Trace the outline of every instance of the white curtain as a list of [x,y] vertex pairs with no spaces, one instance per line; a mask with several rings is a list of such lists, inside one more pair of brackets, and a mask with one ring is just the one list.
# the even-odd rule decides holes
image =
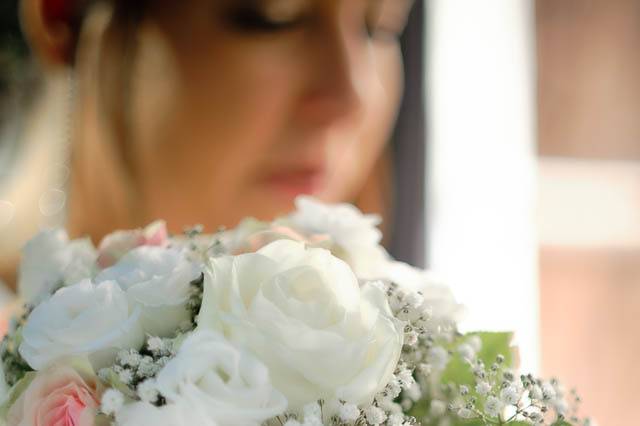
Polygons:
[[451,283],[457,297],[470,311],[462,327],[466,329],[514,330],[521,350],[522,369],[536,373],[539,368],[537,263],[537,245],[535,239],[535,197],[536,193],[534,15],[534,0],[430,0],[427,12],[427,94],[429,117],[428,188],[428,265]]

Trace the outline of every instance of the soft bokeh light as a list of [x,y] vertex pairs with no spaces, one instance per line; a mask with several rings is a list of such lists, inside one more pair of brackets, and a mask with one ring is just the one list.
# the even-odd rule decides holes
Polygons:
[[11,202],[4,200],[0,200],[0,229],[6,226],[10,225],[15,213],[15,206]]

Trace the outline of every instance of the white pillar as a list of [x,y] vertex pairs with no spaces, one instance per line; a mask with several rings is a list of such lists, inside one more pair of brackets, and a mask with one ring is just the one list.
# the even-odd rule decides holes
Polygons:
[[515,330],[520,348],[523,370],[536,373],[539,369],[537,246],[535,236],[535,184],[536,180],[535,113],[534,5],[532,0],[429,0],[428,5],[427,97],[429,104],[428,203],[430,222],[427,228],[431,268],[449,281],[458,299],[470,309],[462,329]]

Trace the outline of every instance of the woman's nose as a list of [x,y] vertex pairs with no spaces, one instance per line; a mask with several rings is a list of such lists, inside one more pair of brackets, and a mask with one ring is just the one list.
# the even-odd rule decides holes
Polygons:
[[307,119],[316,124],[328,125],[341,121],[356,118],[362,115],[364,107],[367,103],[366,98],[370,88],[374,71],[374,66],[368,43],[364,35],[347,26],[336,24],[330,28],[325,27],[314,35],[305,54],[306,68],[305,86],[301,108]]

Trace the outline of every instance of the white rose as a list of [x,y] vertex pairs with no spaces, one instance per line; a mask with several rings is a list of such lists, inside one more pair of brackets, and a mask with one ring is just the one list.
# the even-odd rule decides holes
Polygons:
[[77,284],[58,290],[53,296],[36,307],[29,317],[23,329],[22,336],[23,340],[19,349],[20,354],[33,369],[39,370],[64,356],[87,355],[95,368],[99,369],[113,361],[118,350],[128,348],[141,348],[144,336],[139,326],[139,309],[131,311],[126,296],[116,283],[107,281],[97,285],[86,279]]
[[116,420],[114,424],[117,426],[139,426],[143,425],[164,426],[224,426],[216,424],[212,419],[207,417],[207,413],[202,408],[193,406],[187,401],[180,401],[182,402],[169,404],[159,407],[157,407],[149,403],[141,402],[126,405],[116,413]]
[[126,293],[131,303],[141,308],[141,318],[143,330],[148,334],[163,337],[167,337],[174,334],[179,325],[191,317],[186,305],[190,292],[191,282],[200,276],[201,270],[197,265],[189,261],[183,252],[175,249],[152,246],[142,246],[128,252],[113,266],[102,271],[96,278],[95,282],[110,281],[116,281]]
[[90,277],[94,272],[97,253],[89,239],[82,239],[70,241],[66,232],[60,229],[54,229],[41,232],[28,242],[23,249],[21,263],[19,269],[19,281],[18,285],[20,294],[26,302],[35,302],[44,295],[49,294],[56,286],[74,284],[83,279]]
[[263,364],[250,354],[233,346],[218,333],[211,331],[197,331],[184,341],[175,357],[161,370],[156,379],[156,389],[167,401],[165,413],[168,417],[178,419],[180,414],[189,413],[190,422],[168,423],[160,419],[160,423],[151,422],[145,413],[156,411],[150,415],[157,418],[157,412],[161,410],[143,403],[124,408],[118,415],[118,424],[127,425],[151,424],[158,425],[205,424],[209,423],[227,426],[256,426],[269,419],[283,413],[287,407],[287,402],[284,396],[274,389],[269,380],[269,372]]
[[432,320],[431,325],[438,326],[452,325],[459,322],[463,316],[465,307],[457,302],[450,288],[437,279],[434,275],[427,271],[413,267],[405,263],[396,261],[386,263],[384,276],[379,278],[385,279],[399,285],[401,289],[410,292],[420,293],[424,300],[423,305],[427,307],[430,311]]
[[327,234],[335,245],[331,249],[334,254],[347,262],[352,268],[358,277],[365,279],[378,278],[381,272],[380,267],[389,259],[389,255],[380,244],[382,237],[382,233],[377,227],[381,220],[378,215],[363,215],[355,206],[348,204],[340,204],[332,205],[324,204],[308,196],[301,196],[296,199],[297,210],[281,222],[289,225],[307,234]]
[[298,408],[307,403],[321,399],[340,399],[356,404],[369,402],[389,381],[398,361],[402,344],[402,328],[392,317],[385,294],[376,286],[368,285],[360,289],[357,279],[347,264],[323,249],[307,248],[301,243],[280,239],[255,253],[212,259],[210,267],[206,269],[204,297],[199,317],[199,328],[219,329],[232,341],[240,346],[249,348],[269,369],[274,386],[287,397],[291,408]]

